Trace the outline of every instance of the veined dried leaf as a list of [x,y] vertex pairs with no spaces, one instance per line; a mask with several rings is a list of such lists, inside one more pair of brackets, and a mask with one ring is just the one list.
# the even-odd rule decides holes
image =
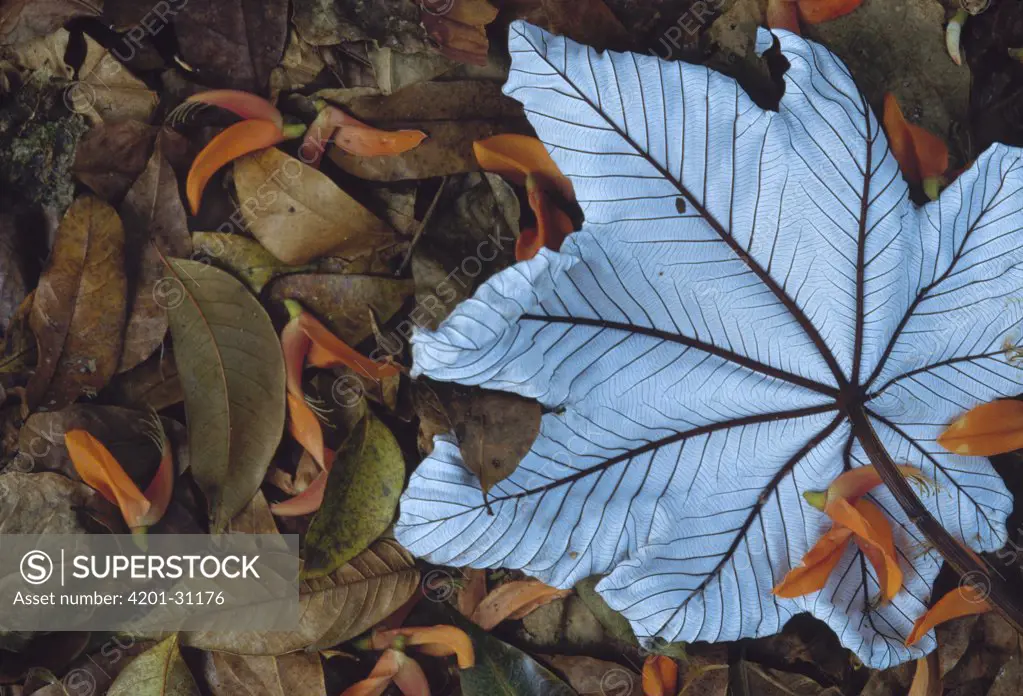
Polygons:
[[37,339],[39,363],[28,384],[26,398],[30,407],[58,410],[74,401],[83,393],[95,394],[106,384],[116,371],[121,351],[126,309],[126,282],[124,270],[124,228],[114,209],[94,196],[84,196],[76,199],[61,222],[50,258],[36,289],[30,319],[30,326]]
[[305,541],[305,577],[318,577],[329,574],[358,555],[383,533],[392,522],[404,481],[405,471],[404,459],[392,432],[378,419],[369,412],[356,427],[339,449],[326,485],[325,502],[311,522]]
[[188,667],[182,658],[178,645],[178,639],[176,635],[165,639],[149,650],[136,658],[120,673],[111,686],[106,696],[200,696],[200,692]]
[[320,656],[316,653],[293,653],[276,656],[246,656],[214,651],[204,654],[204,674],[213,696],[323,696],[326,692],[325,680]]
[[1023,448],[1023,401],[1012,399],[1000,399],[975,407],[954,421],[938,438],[938,443],[951,452],[963,455],[993,456]]
[[222,632],[185,634],[182,638],[183,644],[206,650],[217,650],[248,655],[276,655],[306,648],[324,649],[358,636],[397,610],[418,590],[419,573],[411,556],[393,540],[381,539],[347,564],[328,576],[304,580],[300,587],[300,611],[299,628],[293,631],[279,632],[250,631],[230,633]]
[[153,141],[158,136],[156,128],[140,121],[127,120],[114,123],[104,123],[92,128],[80,143],[75,153],[75,160],[72,169],[75,177],[108,202],[116,203],[120,201],[147,166]]
[[302,264],[329,253],[348,257],[359,256],[396,243],[397,239],[390,227],[338,187],[324,174],[275,148],[271,148],[237,159],[234,169],[234,182],[248,229],[273,255],[285,263]]
[[102,12],[102,0],[13,0],[5,3],[0,12],[0,45],[11,45],[21,43],[46,35],[61,28],[64,23],[75,17],[89,16],[98,17]]
[[184,392],[189,432],[190,459],[194,477],[208,500],[212,530],[222,530],[236,513],[246,506],[259,487],[282,435],[285,418],[285,370],[278,337],[262,306],[240,282],[225,272],[199,262],[171,259],[169,281],[175,284],[177,306],[168,309],[175,356]]
[[83,114],[95,124],[133,119],[140,121],[148,121],[157,105],[158,99],[156,93],[148,89],[145,83],[134,76],[106,49],[85,33],[86,54],[78,73],[78,81],[69,88],[67,99],[72,100],[75,111]]
[[197,214],[205,187],[214,174],[225,165],[248,154],[271,147],[284,140],[284,135],[280,127],[271,121],[253,120],[246,120],[231,125],[215,136],[197,155],[190,168],[186,184],[188,201],[193,214]]
[[[198,258],[211,260],[214,264],[230,272],[249,287],[254,294],[259,294],[265,285],[278,275],[289,274],[310,269],[310,267],[296,266],[281,262],[256,241],[250,238],[235,234],[216,232],[192,232],[192,238],[194,247]],[[285,281],[296,276],[288,275],[281,281]]]

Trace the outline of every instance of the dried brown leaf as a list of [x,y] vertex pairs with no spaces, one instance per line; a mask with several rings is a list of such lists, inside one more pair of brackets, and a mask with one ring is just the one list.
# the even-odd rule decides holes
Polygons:
[[37,339],[39,358],[38,365],[27,387],[27,400],[31,408],[60,409],[76,400],[82,393],[95,394],[108,382],[115,372],[119,360],[126,315],[126,280],[124,270],[124,228],[114,209],[94,196],[82,196],[75,201],[61,222],[50,258],[36,291],[30,319],[31,328]]

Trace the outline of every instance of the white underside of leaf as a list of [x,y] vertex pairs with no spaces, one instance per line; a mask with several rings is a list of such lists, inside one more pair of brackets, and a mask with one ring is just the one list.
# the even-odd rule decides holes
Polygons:
[[[1023,320],[1023,163],[1019,149],[994,145],[935,202],[916,209],[878,123],[843,65],[827,50],[786,32],[776,32],[790,66],[780,112],[762,111],[731,79],[701,67],[630,54],[602,53],[518,22],[511,27],[512,74],[504,91],[522,102],[537,133],[575,188],[587,222],[557,253],[546,251],[491,278],[437,329],[415,334],[413,374],[532,396],[551,409],[531,450],[514,473],[491,490],[489,515],[476,479],[462,464],[455,439],[444,436],[410,479],[396,531],[399,541],[417,555],[442,564],[518,568],[552,585],[567,587],[594,573],[609,574],[597,587],[609,604],[629,618],[638,636],[678,641],[727,640],[776,633],[792,615],[806,610],[826,622],[866,664],[883,669],[934,649],[931,635],[909,650],[902,642],[925,607],[941,562],[883,488],[871,496],[893,519],[906,585],[890,605],[874,607],[878,582],[870,565],[850,547],[824,591],[795,600],[776,600],[769,591],[830,525],[824,515],[804,504],[802,492],[822,489],[845,468],[869,463],[827,390],[836,386],[835,374],[803,323],[778,299],[781,292],[795,303],[846,378],[868,386],[875,429],[894,460],[923,468],[940,489],[923,501],[950,532],[979,551],[1002,546],[1012,498],[985,458],[950,456],[934,440],[951,419],[978,403],[1023,392],[1023,371],[1008,361],[1004,346],[1019,343]],[[860,366],[854,366],[856,326],[862,319]]]

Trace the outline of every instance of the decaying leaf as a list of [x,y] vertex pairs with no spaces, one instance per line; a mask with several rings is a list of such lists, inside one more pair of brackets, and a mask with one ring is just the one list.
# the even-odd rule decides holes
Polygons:
[[156,107],[158,100],[157,95],[148,89],[144,82],[135,77],[106,49],[86,34],[86,54],[78,73],[78,82],[71,87],[69,93],[75,110],[89,118],[94,124],[127,120],[148,121]]
[[119,360],[126,317],[126,283],[124,265],[124,228],[116,212],[107,204],[93,196],[82,196],[75,201],[61,222],[51,255],[35,293],[30,322],[38,344],[39,362],[27,388],[27,401],[32,409],[60,410],[83,394],[95,395],[115,373]]
[[285,370],[278,337],[264,309],[240,282],[221,270],[197,261],[172,259],[165,282],[169,287],[167,306],[176,361],[184,393],[193,476],[207,498],[212,529],[220,530],[250,501],[262,481],[283,432],[285,416]]
[[[218,232],[193,232],[192,239],[197,258],[207,260],[231,273],[248,286],[253,293],[259,294],[267,283],[276,276],[305,270],[309,267],[295,266],[280,261],[255,240],[241,235]],[[309,305],[309,300],[305,298],[299,298]]]
[[329,253],[348,257],[364,255],[376,249],[394,244],[397,240],[392,229],[335,184],[325,175],[275,148],[270,148],[237,160],[234,167],[234,182],[248,230],[278,259],[288,264],[302,264]]
[[313,653],[295,653],[276,656],[244,656],[221,652],[209,652],[204,655],[204,674],[213,696],[240,696],[247,694],[266,696],[323,696],[326,692],[323,670],[319,654]]
[[413,282],[409,280],[357,274],[290,274],[274,281],[270,288],[269,295],[272,300],[281,301],[288,299],[299,301],[321,320],[336,335],[351,346],[356,346],[372,335],[371,312],[381,324],[388,322],[412,296]]
[[[941,452],[935,438],[965,408],[1023,390],[1023,373],[1008,359],[1023,327],[1023,304],[1005,302],[1023,288],[1023,246],[1015,229],[1023,202],[1023,155],[1019,149],[995,144],[929,206],[915,207],[878,123],[844,66],[826,49],[787,32],[759,34],[762,51],[777,40],[789,64],[778,111],[759,109],[733,80],[702,67],[645,56],[597,52],[523,24],[511,25],[513,68],[506,92],[523,101],[534,127],[585,209],[586,223],[556,254],[548,250],[491,278],[436,329],[413,336],[413,375],[508,391],[539,400],[546,409],[539,436],[514,473],[484,496],[454,445],[441,439],[411,479],[395,530],[398,541],[437,564],[517,568],[553,586],[566,587],[593,573],[610,573],[597,587],[610,606],[626,614],[640,638],[658,636],[669,641],[725,640],[776,633],[792,614],[808,611],[826,621],[862,662],[877,668],[911,660],[935,648],[930,633],[909,650],[903,644],[941,566],[934,550],[921,550],[921,529],[944,545],[990,551],[1002,547],[1011,497],[986,460]],[[822,592],[784,600],[766,594],[829,527],[829,519],[801,501],[801,492],[822,489],[844,470],[869,464],[899,486],[899,504],[886,487],[870,494],[893,528],[905,585],[890,603],[874,604],[878,580],[855,550],[846,552]],[[921,502],[896,469],[895,461],[918,468],[939,487]]]
[[162,304],[158,284],[165,274],[160,254],[184,258],[191,254],[192,244],[175,174],[163,153],[158,137],[156,148],[145,169],[126,194],[119,210],[125,229],[125,251],[129,299],[127,321],[118,372],[129,370],[148,358],[162,343],[168,327],[166,309]]
[[102,0],[9,0],[0,9],[0,44],[7,45],[20,43],[49,34],[58,29],[67,21],[75,17],[98,17],[102,11]]
[[[22,473],[14,471],[0,474],[0,533],[29,535],[50,534],[79,534],[85,532],[83,516],[94,510],[98,519],[118,519],[120,514],[95,491],[84,484],[52,472],[34,473]],[[45,510],[47,514],[39,514]]]
[[108,696],[200,696],[200,691],[180,652],[177,635],[165,639],[132,661],[117,677],[107,692]]
[[182,5],[174,20],[179,45],[184,60],[196,70],[206,83],[218,87],[228,87],[262,94],[267,87],[272,69],[279,63],[285,48],[288,26],[288,0],[269,0],[262,2],[250,0],[190,0]]
[[540,427],[542,409],[537,401],[506,393],[478,390],[472,390],[469,394],[456,396],[448,401],[447,409],[464,463],[478,478],[484,493],[490,491],[493,486],[511,475],[531,447]]
[[102,198],[114,204],[118,204],[146,167],[153,142],[157,135],[157,129],[141,121],[127,120],[114,123],[103,123],[90,130],[77,149],[72,170],[77,178]]
[[564,678],[566,682],[580,694],[605,694],[609,696],[644,696],[640,674],[617,663],[585,656],[556,655],[542,658],[544,663]]
[[490,630],[507,618],[521,618],[543,604],[571,594],[571,590],[558,590],[535,580],[514,580],[501,585],[484,597],[472,614],[472,620],[485,630]]
[[394,436],[382,422],[371,414],[367,414],[337,451],[337,458],[328,478],[324,502],[311,523],[305,541],[305,565],[303,571],[305,577],[314,578],[328,575],[358,555],[383,533],[392,522],[405,475],[404,459]]

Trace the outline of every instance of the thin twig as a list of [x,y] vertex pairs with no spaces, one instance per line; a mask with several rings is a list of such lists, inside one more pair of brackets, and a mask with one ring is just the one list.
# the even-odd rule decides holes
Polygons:
[[422,235],[431,219],[446,186],[449,177],[444,176],[423,218],[417,227],[404,258],[395,275],[400,276],[404,271],[411,258],[415,246]]

